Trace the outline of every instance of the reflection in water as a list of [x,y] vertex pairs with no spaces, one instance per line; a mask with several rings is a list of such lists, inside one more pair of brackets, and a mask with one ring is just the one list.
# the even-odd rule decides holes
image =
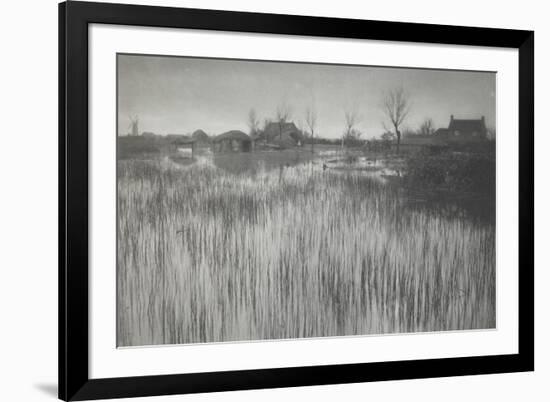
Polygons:
[[313,154],[300,151],[269,152],[244,153],[232,154],[218,154],[208,159],[212,165],[228,173],[240,175],[255,175],[261,172],[277,171],[279,179],[308,172],[312,174],[339,175],[365,177],[384,184],[397,187],[401,190],[396,192],[396,196],[402,198],[402,207],[410,211],[420,211],[446,218],[467,219],[484,224],[495,225],[495,197],[481,197],[470,194],[462,194],[414,189],[403,187],[402,179],[405,168],[404,160],[394,159],[358,157],[340,156],[334,152]]
[[172,160],[172,164],[177,164],[179,168],[191,166],[203,166],[214,167],[234,175],[248,175],[255,176],[260,173],[277,172],[280,181],[285,177],[290,177],[308,172],[312,174],[339,175],[365,177],[387,185],[396,186],[401,190],[395,194],[402,198],[402,207],[412,211],[420,211],[446,218],[467,219],[484,224],[495,225],[495,197],[481,197],[470,194],[462,194],[404,188],[401,181],[405,167],[405,160],[393,159],[343,156],[335,152],[326,151],[313,154],[306,151],[287,150],[283,151],[250,152],[211,154],[200,154],[183,162]]
[[213,164],[217,167],[227,172],[235,174],[255,174],[261,171],[268,172],[272,170],[282,169],[313,162],[317,159],[317,155],[300,150],[291,150],[289,151],[271,151],[248,153],[235,153],[215,154],[213,157]]

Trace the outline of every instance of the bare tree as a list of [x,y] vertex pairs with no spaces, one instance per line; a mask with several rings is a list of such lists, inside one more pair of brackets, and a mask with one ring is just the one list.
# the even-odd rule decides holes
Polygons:
[[402,87],[398,87],[389,91],[384,95],[383,102],[383,111],[393,127],[397,138],[397,150],[398,154],[401,140],[401,133],[399,128],[407,116],[410,110],[410,102],[409,97]]
[[360,116],[356,108],[354,107],[344,111],[345,125],[345,129],[343,135],[341,145],[343,149],[345,139],[358,138],[361,134],[356,127],[360,120]]
[[129,135],[133,136],[137,136],[139,135],[139,131],[138,127],[139,123],[139,119],[137,115],[133,116],[131,116],[129,117],[130,121],[129,128],[131,130],[129,134]]
[[279,129],[279,139],[282,140],[282,128],[284,123],[285,123],[291,118],[292,110],[290,106],[287,102],[283,101],[277,106],[276,113],[276,119],[278,123]]
[[268,128],[271,123],[271,120],[267,118],[266,117],[263,121],[262,125],[262,129],[261,129],[264,140],[264,145],[267,145],[268,141]]
[[313,103],[311,105],[306,108],[305,115],[305,120],[310,132],[311,151],[313,154],[314,150],[314,140],[313,142],[316,127],[317,123],[317,112],[315,107]]
[[257,134],[259,127],[260,122],[257,116],[257,114],[254,108],[251,108],[248,114],[248,121],[247,123],[249,127],[250,133],[251,136],[255,136]]
[[433,120],[430,118],[426,118],[419,127],[418,134],[422,136],[427,136],[431,135],[435,132]]

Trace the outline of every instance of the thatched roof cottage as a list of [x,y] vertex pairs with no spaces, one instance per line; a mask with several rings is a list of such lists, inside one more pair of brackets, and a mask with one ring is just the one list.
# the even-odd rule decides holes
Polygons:
[[252,145],[252,141],[250,137],[242,131],[238,130],[232,130],[221,134],[215,137],[212,141],[212,148],[214,152],[250,152]]
[[283,148],[288,148],[302,145],[304,141],[303,135],[293,122],[269,122],[259,137],[268,143],[277,145]]
[[197,130],[193,132],[191,138],[195,141],[197,145],[206,145],[210,143],[210,138],[203,130],[199,129],[197,129]]

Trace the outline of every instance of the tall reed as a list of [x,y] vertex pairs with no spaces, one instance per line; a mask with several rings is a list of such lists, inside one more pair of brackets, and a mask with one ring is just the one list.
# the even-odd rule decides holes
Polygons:
[[316,170],[309,164],[237,174],[201,162],[182,168],[164,162],[120,161],[118,182],[117,329],[117,346],[126,346],[391,333],[495,328],[495,226],[407,207],[398,190],[358,174]]

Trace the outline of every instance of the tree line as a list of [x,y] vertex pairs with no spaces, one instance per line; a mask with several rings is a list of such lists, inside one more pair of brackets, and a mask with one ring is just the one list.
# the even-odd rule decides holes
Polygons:
[[[343,116],[344,127],[341,138],[333,140],[318,138],[316,134],[318,123],[318,111],[313,96],[311,101],[306,107],[303,113],[303,120],[305,126],[299,127],[307,142],[311,144],[311,149],[313,153],[315,143],[327,143],[334,144],[339,142],[342,146],[349,143],[361,143],[361,132],[358,127],[361,120],[361,115],[356,105],[344,109]],[[397,87],[384,93],[381,100],[381,110],[384,116],[383,125],[385,132],[380,139],[387,140],[396,139],[397,148],[398,152],[402,137],[401,128],[411,109],[410,95],[401,87]],[[276,107],[274,120],[268,119],[263,119],[263,125],[255,109],[251,108],[248,114],[247,123],[250,135],[254,137],[265,131],[268,125],[274,122],[278,124],[280,137],[282,137],[284,124],[290,121],[293,115],[293,108],[284,100]],[[428,118],[421,130],[428,131],[433,130],[433,122]]]

